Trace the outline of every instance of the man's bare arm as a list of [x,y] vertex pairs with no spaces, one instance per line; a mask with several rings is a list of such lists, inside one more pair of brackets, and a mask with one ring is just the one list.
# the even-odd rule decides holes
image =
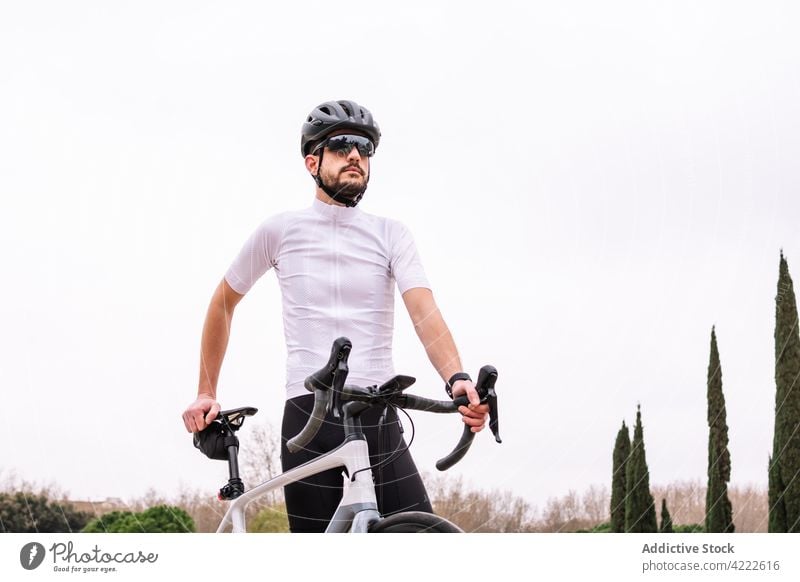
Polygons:
[[444,381],[448,380],[454,373],[462,371],[461,363],[454,340],[434,300],[431,289],[418,287],[407,290],[402,296],[416,332],[426,351],[431,362]]
[[217,384],[221,367],[227,348],[234,309],[243,296],[232,289],[224,278],[215,291],[208,309],[202,333],[198,392],[196,400],[183,412],[183,421],[188,432],[196,432],[205,428],[217,415],[220,409],[216,400]]
[[[453,338],[434,300],[432,290],[425,288],[412,288],[403,293],[403,299],[419,338],[422,343],[431,362],[443,380],[447,382],[453,374],[463,371],[461,361]],[[461,380],[454,383],[452,389],[454,396],[466,394],[470,401],[470,406],[460,408],[465,423],[472,427],[473,432],[478,432],[483,428],[488,410],[488,405],[479,405],[479,398],[472,381]]]

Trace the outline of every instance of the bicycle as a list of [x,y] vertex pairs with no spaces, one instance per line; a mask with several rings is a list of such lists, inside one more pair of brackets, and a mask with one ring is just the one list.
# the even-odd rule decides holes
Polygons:
[[[312,460],[268,480],[246,491],[239,474],[238,461],[239,440],[236,434],[247,417],[256,414],[257,408],[242,407],[224,411],[205,429],[193,436],[195,446],[210,458],[228,461],[229,480],[219,491],[219,499],[231,502],[216,531],[222,534],[229,526],[233,534],[246,532],[245,513],[247,505],[275,489],[329,469],[341,466],[345,468],[343,495],[325,533],[383,533],[406,532],[455,533],[463,531],[445,518],[424,512],[408,511],[384,517],[379,514],[367,442],[362,430],[360,415],[372,406],[389,406],[440,413],[456,413],[459,406],[468,404],[466,396],[460,396],[451,401],[441,401],[402,393],[416,381],[414,377],[397,375],[380,386],[362,387],[345,383],[348,372],[348,359],[352,346],[349,339],[342,337],[334,341],[329,359],[323,368],[306,378],[304,385],[314,396],[314,406],[306,426],[286,444],[291,453],[298,451],[314,438],[329,410],[342,421],[345,438],[339,447]],[[482,367],[475,385],[482,402],[489,405],[490,427],[496,441],[500,444],[496,389],[497,370],[489,365]],[[462,435],[454,450],[436,463],[437,469],[444,471],[453,466],[467,453],[475,434],[465,425]]]

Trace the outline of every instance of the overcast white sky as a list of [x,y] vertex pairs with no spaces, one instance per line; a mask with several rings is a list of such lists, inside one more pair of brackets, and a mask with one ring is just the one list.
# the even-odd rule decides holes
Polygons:
[[[5,414],[0,429],[0,471],[41,483],[56,482],[75,498],[135,497],[152,487],[168,495],[184,485],[214,492],[225,478],[225,464],[208,461],[192,448],[179,416],[196,392],[200,329],[210,295],[245,238],[267,215],[309,205],[314,192],[299,155],[299,128],[310,108],[324,100],[350,97],[372,109],[384,132],[363,210],[402,219],[413,232],[435,294],[470,372],[489,362],[499,369],[502,446],[483,433],[470,456],[453,470],[479,487],[509,489],[541,507],[549,497],[610,482],[613,440],[623,418],[631,425],[640,402],[652,484],[706,476],[706,374],[711,326],[717,326],[730,433],[733,484],[765,484],[774,410],[774,308],[780,248],[800,278],[800,52],[798,6],[789,2],[428,2],[378,7],[376,3],[146,2],[22,2],[0,4],[0,239],[3,280],[0,308],[0,380]],[[223,406],[255,405],[277,427],[283,400],[284,351],[278,287],[270,272],[239,306],[219,389]],[[397,304],[395,368],[418,378],[418,393],[444,394],[403,309]],[[456,418],[419,417],[413,453],[424,471],[453,446],[461,428]]]

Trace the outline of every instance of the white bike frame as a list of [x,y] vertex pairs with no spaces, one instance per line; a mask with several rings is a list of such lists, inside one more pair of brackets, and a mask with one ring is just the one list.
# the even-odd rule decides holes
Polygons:
[[246,533],[245,510],[250,503],[273,490],[326,470],[341,466],[345,467],[343,497],[327,528],[325,533],[366,533],[371,522],[380,519],[366,440],[352,438],[335,449],[310,461],[281,474],[251,489],[232,501],[216,532],[223,533],[230,525],[232,533]]

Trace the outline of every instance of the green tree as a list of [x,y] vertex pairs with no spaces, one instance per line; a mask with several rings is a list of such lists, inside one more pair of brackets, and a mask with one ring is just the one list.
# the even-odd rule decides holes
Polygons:
[[683,525],[675,525],[674,527],[675,533],[703,533],[703,526],[700,524],[685,524]]
[[630,436],[628,428],[623,420],[622,425],[617,435],[613,452],[612,471],[612,489],[610,507],[610,531],[620,533],[625,531],[626,482],[626,468],[631,449]]
[[71,504],[51,500],[47,495],[19,491],[0,493],[0,533],[70,533],[80,531],[90,519],[89,514],[75,510]]
[[657,533],[656,515],[654,501],[649,489],[649,471],[647,467],[640,407],[637,406],[636,422],[630,456],[626,468],[626,492],[625,531],[633,533]]
[[783,501],[783,492],[785,488],[781,478],[780,468],[778,463],[773,462],[773,458],[770,454],[768,468],[768,477],[769,481],[768,492],[768,531],[771,532],[785,533],[787,520],[785,503]]
[[114,511],[92,519],[83,529],[82,533],[114,533],[130,531],[128,523],[135,521],[135,516],[134,512],[128,511]]
[[661,520],[660,533],[674,533],[672,519],[667,507],[666,499],[662,498],[661,516]]
[[800,532],[800,334],[798,330],[798,315],[795,295],[787,261],[781,251],[775,317],[775,369],[776,397],[773,448],[769,463],[769,520],[768,531],[773,532]]
[[710,356],[707,375],[707,420],[709,428],[708,455],[705,525],[705,531],[711,533],[730,533],[734,531],[731,502],[728,496],[727,485],[730,480],[731,462],[728,446],[728,429],[726,418],[725,398],[723,393],[721,367],[715,328],[712,327],[711,335]]
[[175,506],[159,505],[148,509],[142,512],[140,520],[144,531],[150,533],[191,533],[196,531],[195,525],[193,520],[185,510]]
[[196,528],[193,520],[186,511],[178,507],[163,505],[159,505],[137,513],[129,511],[116,511],[99,517],[89,522],[83,530],[84,533],[178,533],[195,532]]

